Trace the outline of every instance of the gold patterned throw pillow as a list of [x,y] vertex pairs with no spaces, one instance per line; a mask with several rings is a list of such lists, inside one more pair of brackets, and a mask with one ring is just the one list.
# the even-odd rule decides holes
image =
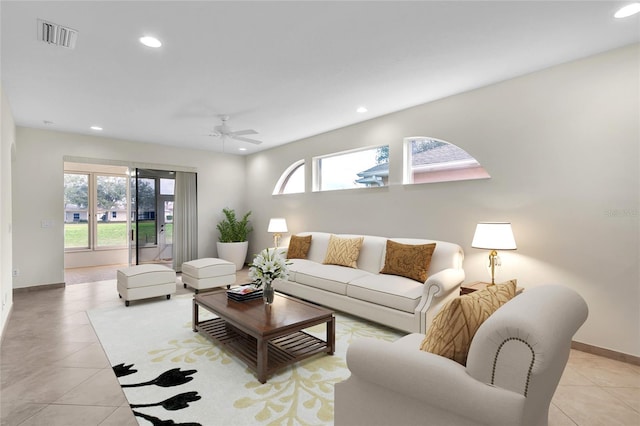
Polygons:
[[427,278],[427,274],[430,264],[433,252],[436,246],[435,243],[420,245],[416,245],[402,244],[391,240],[387,240],[386,247],[385,263],[383,268],[379,273],[397,275],[405,277],[424,283]]
[[513,298],[516,290],[516,279],[493,286],[489,286],[482,290],[458,297],[450,301],[435,316],[419,349],[451,359],[465,366],[468,352],[472,340],[477,330],[486,319],[501,306]]
[[287,259],[306,259],[310,248],[311,243],[312,235],[303,236],[299,236],[293,235],[290,240],[289,246],[287,250]]
[[353,268],[357,268],[357,261],[364,237],[352,238],[341,238],[334,235],[331,235],[329,240],[328,247],[323,264],[331,264],[350,267]]

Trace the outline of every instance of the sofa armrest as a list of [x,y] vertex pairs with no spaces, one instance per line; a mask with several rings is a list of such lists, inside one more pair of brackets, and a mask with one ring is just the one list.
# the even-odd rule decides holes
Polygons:
[[432,286],[437,287],[438,291],[434,295],[441,297],[451,293],[452,291],[459,292],[460,285],[461,285],[465,278],[465,273],[463,269],[448,268],[441,271],[428,277],[425,283],[425,292],[428,292],[428,288]]
[[[419,345],[424,335],[415,333],[404,337],[393,343],[371,339],[358,339],[349,346],[347,353],[347,363],[353,377],[407,398],[422,401],[426,405],[461,416],[481,424],[516,424],[521,416],[525,401],[525,397],[517,393],[484,384],[476,380],[468,374],[465,367],[449,359],[419,350]],[[385,401],[369,401],[371,406],[385,406]],[[348,388],[347,379],[343,388]],[[359,396],[367,399],[368,394]]]
[[419,319],[420,332],[425,333],[438,310],[447,302],[455,297],[459,296],[459,288],[465,278],[465,273],[463,269],[452,268],[448,268],[428,277],[424,284],[423,293],[422,298],[415,311],[416,315]]

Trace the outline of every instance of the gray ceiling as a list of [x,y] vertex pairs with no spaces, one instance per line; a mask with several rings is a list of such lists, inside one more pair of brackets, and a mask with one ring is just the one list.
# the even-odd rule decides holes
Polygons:
[[[640,41],[640,16],[614,20],[613,13],[627,1],[510,1],[429,1],[397,2],[369,1],[330,2],[108,1],[1,1],[1,81],[17,125],[95,135],[90,126],[102,126],[102,136],[215,151],[222,150],[222,140],[208,136],[219,122],[218,115],[227,113],[232,130],[255,129],[259,134],[250,137],[264,141],[260,146],[227,140],[224,151],[241,154],[239,146],[255,152],[461,92],[632,43]],[[75,49],[71,50],[38,42],[35,31],[38,17],[80,31]],[[145,34],[156,35],[164,44],[159,50],[141,46],[137,39]],[[363,115],[355,111],[362,104],[370,110]]]

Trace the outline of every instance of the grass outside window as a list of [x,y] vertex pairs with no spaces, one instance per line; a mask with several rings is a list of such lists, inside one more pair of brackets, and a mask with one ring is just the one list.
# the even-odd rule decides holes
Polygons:
[[[97,225],[97,240],[100,247],[122,247],[127,246],[128,241],[127,228],[126,222],[99,222]],[[67,223],[65,226],[65,248],[69,249],[76,248],[88,248],[89,244],[88,227],[87,223]],[[139,238],[141,242],[156,242],[156,232],[155,221],[152,222],[143,222],[139,223]],[[165,239],[166,244],[172,244],[173,226],[172,222],[164,225]]]

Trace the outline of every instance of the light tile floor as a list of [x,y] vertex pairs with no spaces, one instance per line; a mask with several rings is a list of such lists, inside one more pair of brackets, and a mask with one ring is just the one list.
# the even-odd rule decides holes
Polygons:
[[[88,310],[120,303],[113,282],[98,282],[70,285],[64,288],[15,293],[13,308],[0,351],[0,425],[59,425],[70,426],[113,425],[124,426],[137,424],[86,314]],[[585,426],[596,425],[640,425],[640,367],[573,350],[568,364],[551,406],[549,424],[554,426],[575,425]],[[116,273],[100,270],[97,279],[114,279]],[[90,271],[75,271],[82,273],[85,279],[94,279]],[[244,282],[246,269],[238,273],[238,282]],[[133,303],[160,303],[152,299]],[[190,291],[178,286],[177,293]],[[73,282],[69,277],[74,271],[68,272],[66,280]]]

